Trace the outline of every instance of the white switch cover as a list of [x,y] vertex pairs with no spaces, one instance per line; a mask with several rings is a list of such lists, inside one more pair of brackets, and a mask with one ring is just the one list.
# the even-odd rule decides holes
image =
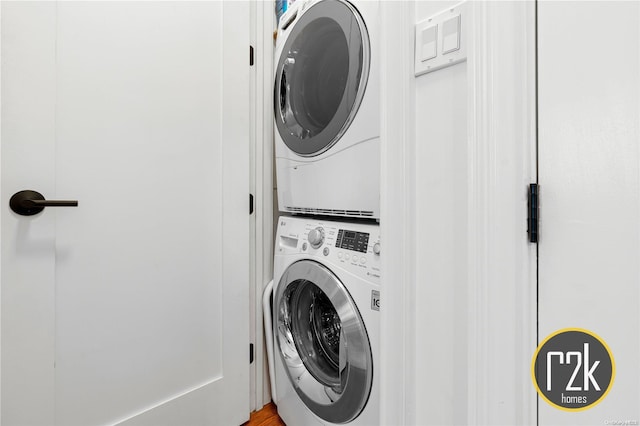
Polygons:
[[466,46],[467,42],[466,35],[468,24],[467,1],[464,1],[416,24],[415,29],[415,75],[417,76],[457,64],[466,60]]
[[436,57],[437,55],[437,26],[432,26],[422,30],[421,43],[421,58],[420,58],[423,62]]
[[459,49],[460,45],[460,14],[454,17],[443,22],[442,26],[443,30],[442,47],[443,55]]

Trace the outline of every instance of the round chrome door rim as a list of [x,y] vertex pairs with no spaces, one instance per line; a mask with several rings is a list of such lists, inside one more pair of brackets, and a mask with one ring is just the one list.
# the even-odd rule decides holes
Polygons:
[[[280,358],[289,379],[299,397],[309,409],[321,418],[332,423],[346,423],[357,417],[366,405],[371,389],[373,378],[372,354],[366,328],[357,308],[347,290],[337,277],[328,269],[319,263],[311,260],[300,260],[289,266],[279,282],[274,301],[275,316],[274,327],[274,335],[278,345]],[[341,321],[341,337],[340,350],[347,353],[340,353],[340,389],[324,385],[312,375],[306,367],[303,358],[297,349],[291,327],[291,315],[285,294],[288,288],[305,282],[312,283],[322,291],[331,302]]]
[[[276,73],[276,78],[274,86],[274,115],[276,123],[276,129],[285,143],[285,145],[299,156],[304,157],[312,157],[320,155],[333,147],[341,138],[351,125],[359,109],[367,87],[369,75],[371,55],[370,48],[370,42],[366,25],[358,10],[348,2],[343,0],[321,0],[306,9],[297,19],[294,23],[290,34],[281,52]],[[362,70],[354,102],[345,120],[336,135],[326,144],[321,148],[309,153],[301,153],[290,147],[286,139],[288,137],[282,134],[280,127],[286,128],[285,119],[280,107],[280,95],[282,78],[282,74],[288,63],[285,59],[288,51],[288,47],[295,41],[301,31],[296,31],[300,21],[316,7],[320,4],[329,1],[340,3],[346,7],[354,18],[358,26],[362,43]],[[354,60],[350,54],[349,62],[351,64]],[[323,132],[320,132],[315,138]]]

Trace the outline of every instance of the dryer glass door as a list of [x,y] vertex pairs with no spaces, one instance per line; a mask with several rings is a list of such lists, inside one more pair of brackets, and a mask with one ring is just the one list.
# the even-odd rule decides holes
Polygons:
[[276,127],[284,142],[292,151],[302,156],[314,156],[326,151],[341,137],[351,123],[358,109],[364,93],[368,76],[370,58],[369,41],[365,25],[358,11],[349,3],[341,1],[323,1],[315,4],[305,11],[293,25],[283,47],[276,71],[274,104]]
[[315,261],[303,260],[293,263],[282,276],[276,291],[276,317],[274,325],[280,356],[288,376],[298,395],[308,408],[321,418],[331,423],[345,423],[357,417],[365,406],[369,396],[373,377],[371,347],[364,324],[356,306],[344,285],[330,270]]

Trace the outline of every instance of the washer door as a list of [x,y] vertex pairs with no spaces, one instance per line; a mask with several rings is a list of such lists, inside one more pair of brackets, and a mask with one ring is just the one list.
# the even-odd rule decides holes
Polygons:
[[361,16],[353,6],[341,0],[326,0],[315,4],[305,11],[294,25],[283,47],[276,71],[275,92],[275,120],[278,131],[285,144],[300,156],[314,156],[326,151],[341,137],[351,123],[361,103],[368,77],[370,57],[368,34]]
[[345,287],[335,275],[323,265],[311,260],[302,260],[292,264],[281,277],[276,294],[276,314],[274,330],[281,358],[288,376],[298,395],[308,408],[320,418],[333,423],[346,423],[357,417],[366,405],[371,390],[373,375],[371,347],[363,321],[356,306]]

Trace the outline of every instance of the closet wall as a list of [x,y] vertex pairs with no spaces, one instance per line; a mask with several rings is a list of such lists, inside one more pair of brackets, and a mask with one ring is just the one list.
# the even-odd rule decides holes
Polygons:
[[[416,288],[416,366],[417,419],[433,425],[466,423],[467,407],[467,296],[467,100],[467,62],[415,77],[416,190]],[[415,3],[415,20],[419,22],[459,2],[455,1],[422,2]]]

